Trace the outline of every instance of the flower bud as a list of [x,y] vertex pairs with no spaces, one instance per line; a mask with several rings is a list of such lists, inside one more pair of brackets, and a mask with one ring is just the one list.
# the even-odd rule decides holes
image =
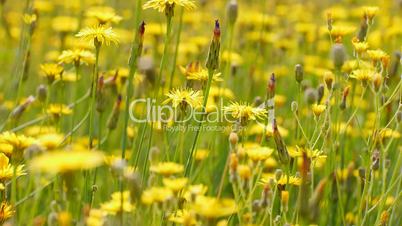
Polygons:
[[96,110],[101,113],[105,111],[106,107],[106,100],[104,88],[104,79],[103,75],[99,78],[98,82],[96,94]]
[[320,84],[317,89],[318,98],[317,100],[317,104],[320,104],[322,99],[324,95],[324,90],[325,88],[323,84]]
[[231,144],[231,145],[235,146],[238,142],[239,138],[237,134],[238,133],[232,132],[231,132],[229,136],[229,141]]
[[332,51],[332,56],[334,67],[338,70],[340,70],[344,63],[346,59],[346,52],[344,47],[343,44],[339,43],[335,43],[333,46]]
[[349,86],[345,88],[343,92],[342,99],[340,106],[341,111],[342,110],[346,109],[346,105],[347,97],[349,94],[350,87]]
[[316,90],[312,88],[307,88],[309,89],[306,89],[304,95],[305,97],[305,101],[310,105],[316,103],[318,98],[318,95]]
[[229,24],[233,25],[236,21],[238,16],[238,5],[237,0],[231,0],[227,5],[227,15]]
[[293,112],[297,112],[298,110],[298,103],[296,101],[292,101],[291,106],[292,113]]
[[120,108],[122,100],[122,97],[123,96],[119,95],[117,100],[114,106],[111,114],[107,122],[107,126],[109,130],[112,130],[116,129],[119,118],[120,112]]
[[298,64],[295,67],[295,77],[296,81],[300,84],[303,80],[304,76],[304,73],[302,65]]
[[37,87],[36,91],[36,95],[38,100],[42,103],[44,103],[46,101],[47,97],[47,87],[45,85],[41,84]]
[[11,113],[10,116],[12,119],[17,120],[20,118],[27,108],[30,105],[35,101],[35,97],[31,96],[29,96],[24,102],[15,108],[14,109]]
[[160,149],[157,147],[153,147],[148,151],[150,152],[149,155],[149,161],[154,164],[155,162],[156,164],[159,160],[160,154]]
[[289,194],[289,192],[287,191],[282,191],[281,194],[281,210],[286,213],[288,210]]
[[401,59],[401,52],[397,51],[395,52],[394,52],[389,68],[389,77],[392,77],[397,75]]
[[249,166],[247,165],[239,165],[237,169],[238,174],[241,179],[245,180],[249,180],[251,176],[251,170]]
[[273,122],[273,135],[276,146],[276,148],[278,152],[279,159],[282,164],[286,164],[289,163],[289,156],[286,145],[283,139],[280,134],[277,126],[276,119],[274,119]]
[[358,39],[362,41],[365,40],[366,40],[367,33],[368,29],[368,25],[366,20],[364,17],[361,22],[359,30],[357,36]]
[[377,73],[376,72],[373,76],[373,83],[374,89],[377,93],[380,89],[382,84],[382,78],[381,74]]
[[278,181],[281,179],[283,175],[283,171],[281,169],[277,169],[275,172],[275,180]]
[[331,90],[333,86],[334,76],[332,72],[331,72],[328,71],[324,73],[324,79],[326,86],[328,90]]
[[272,73],[268,81],[267,88],[267,99],[269,100],[273,98],[274,98],[275,94],[275,90],[276,84],[275,74],[273,73]]
[[213,38],[211,43],[210,47],[206,64],[206,68],[210,70],[214,70],[218,69],[219,65],[220,44],[220,38],[221,34],[219,21],[217,19],[215,22],[215,26]]
[[372,170],[378,170],[380,165],[380,152],[377,150],[379,149],[375,149],[373,152],[373,153],[371,157],[372,162],[371,167]]

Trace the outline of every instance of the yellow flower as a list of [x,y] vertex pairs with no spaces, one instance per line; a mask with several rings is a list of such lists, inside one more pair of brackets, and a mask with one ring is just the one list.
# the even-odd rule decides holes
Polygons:
[[232,199],[223,199],[219,200],[219,199],[212,197],[202,196],[198,196],[196,199],[195,203],[190,206],[193,211],[197,214],[203,217],[211,219],[214,218],[218,218],[228,216],[233,214],[237,212],[236,202]]
[[262,184],[266,184],[269,183],[270,179],[273,179],[276,184],[282,186],[289,184],[289,185],[300,186],[301,184],[301,179],[300,177],[292,176],[289,177],[289,182],[288,180],[288,176],[283,174],[279,180],[276,180],[275,175],[271,174],[264,174],[262,177],[261,182]]
[[114,23],[119,23],[122,19],[123,18],[117,15],[116,14],[113,8],[109,7],[92,7],[86,12],[86,16],[91,18],[95,18],[98,22],[100,24],[105,24],[109,22]]
[[24,170],[23,171],[24,165],[19,165],[15,168],[9,163],[9,159],[5,154],[1,153],[0,154],[0,180],[2,183],[6,181],[11,180],[14,174],[14,170],[15,172],[15,176],[18,177],[26,174]]
[[78,29],[79,23],[78,19],[74,17],[62,16],[57,16],[59,17],[55,17],[52,22],[52,26],[53,30],[54,30],[61,33],[74,32]]
[[41,64],[40,67],[43,73],[48,80],[50,84],[51,83],[59,76],[64,72],[64,68],[61,65],[57,64],[49,63],[51,64]]
[[0,142],[2,143],[6,143],[12,145],[14,148],[14,150],[23,150],[34,143],[35,141],[35,139],[31,137],[29,137],[22,135],[17,135],[14,133],[6,131],[0,134]]
[[188,181],[188,178],[182,177],[184,178],[173,178],[175,179],[167,178],[163,178],[162,183],[163,181],[164,186],[165,186],[170,189],[174,192],[178,192],[183,189],[186,185]]
[[224,110],[226,114],[231,114],[232,117],[241,121],[242,122],[246,122],[250,120],[255,120],[260,119],[266,117],[266,110],[262,108],[257,108],[252,106],[248,104],[244,104],[235,102],[233,102],[228,106],[224,107]]
[[352,41],[353,46],[356,52],[360,54],[361,53],[365,52],[369,47],[368,43],[366,42],[360,42],[357,38],[353,38]]
[[23,19],[24,23],[28,24],[32,24],[36,22],[37,20],[37,15],[35,14],[29,15],[31,14],[24,14]]
[[118,38],[116,34],[112,29],[111,27],[106,27],[102,25],[96,25],[98,26],[88,27],[83,29],[75,36],[94,44],[95,46],[104,44],[108,46],[111,43],[118,44]]
[[151,172],[163,175],[164,176],[169,176],[175,174],[182,173],[184,169],[183,165],[172,162],[161,162],[156,165],[151,166],[150,169]]
[[7,156],[11,156],[12,153],[14,148],[11,144],[5,143],[0,143],[0,152],[6,154]]
[[48,106],[47,113],[52,115],[56,117],[60,117],[62,115],[69,115],[73,112],[72,111],[68,106],[61,104],[52,104]]
[[196,8],[196,6],[193,0],[150,0],[143,5],[143,9],[153,8],[154,9],[159,11],[160,12],[166,13],[166,8],[171,8],[177,5],[181,6],[188,10],[191,10]]
[[247,148],[246,147],[246,152],[248,156],[251,160],[255,162],[259,161],[263,161],[269,158],[272,153],[273,153],[273,149],[271,148],[266,147],[262,147],[258,146],[259,147]]
[[168,219],[171,222],[185,226],[197,225],[197,222],[194,216],[189,211],[182,209],[184,210],[178,210],[170,215]]
[[181,107],[185,108],[190,105],[190,108],[197,108],[202,106],[203,97],[201,92],[200,91],[196,91],[189,89],[174,89],[167,94],[165,95],[169,98],[162,103],[164,104],[168,104],[166,103],[172,102],[172,106],[176,108],[180,105]]
[[[202,67],[200,63],[201,62],[192,62],[185,68],[181,66],[179,67],[181,71],[186,77],[188,80],[192,80],[204,82],[207,82],[209,78],[208,71],[207,69],[203,68]],[[212,80],[216,82],[220,82],[224,80],[220,77],[221,75],[221,73],[214,73],[212,79]]]
[[169,189],[164,187],[151,187],[143,192],[142,195],[141,200],[144,204],[149,205],[153,204],[154,203],[163,203],[168,201],[173,198],[173,194],[172,190]]
[[367,54],[370,59],[374,61],[379,61],[383,59],[383,58],[387,58],[388,56],[388,54],[382,50],[378,49],[376,50],[367,50]]
[[64,211],[57,213],[57,217],[58,225],[61,226],[69,226],[73,224],[71,224],[72,222],[72,217],[70,213],[65,211]]
[[85,170],[97,167],[104,163],[104,156],[101,152],[95,151],[52,151],[39,156],[31,160],[30,165],[30,169],[35,172],[40,172],[52,174],[62,173],[80,170]]
[[[206,149],[197,149],[195,153],[194,152],[194,156],[197,161],[201,161],[208,157],[210,151]],[[1,152],[1,147],[0,150]]]
[[372,81],[373,78],[375,73],[374,71],[367,69],[358,69],[351,72],[353,73],[349,76],[352,78],[354,78],[362,82],[362,83],[366,83]]
[[196,200],[195,199],[196,197],[200,195],[204,195],[207,192],[208,188],[208,187],[202,184],[198,184],[196,185],[190,185],[186,190],[186,192],[184,192],[184,196],[183,197],[188,201]]
[[326,105],[318,104],[313,104],[312,107],[313,114],[317,117],[319,117],[326,109]]
[[105,222],[106,212],[100,209],[94,209],[92,208],[89,213],[89,215],[86,220],[86,225],[89,226],[103,226]]
[[102,210],[109,214],[114,215],[121,212],[123,209],[123,212],[130,212],[134,210],[134,206],[131,204],[130,197],[130,192],[128,191],[123,191],[123,197],[121,192],[114,192],[111,196],[111,200],[101,204],[101,210]]
[[240,164],[237,168],[237,172],[241,179],[246,180],[250,179],[251,175],[251,169],[248,165]]
[[367,6],[363,8],[364,15],[370,20],[372,20],[375,16],[377,13],[379,9],[378,7],[372,6]]
[[37,137],[39,144],[49,150],[52,150],[56,148],[61,144],[64,139],[64,137],[62,134],[54,133],[50,133],[48,134],[44,134]]
[[344,36],[354,32],[355,30],[355,28],[350,26],[344,25],[336,25],[338,26],[333,26],[332,30],[330,32],[331,36],[336,39],[337,38],[342,38]]
[[237,53],[233,52],[224,51],[222,54],[222,61],[228,63],[230,60],[231,65],[235,66],[239,66],[243,64],[243,59],[241,55]]
[[15,211],[14,211],[12,206],[7,203],[8,202],[3,201],[0,205],[0,224],[4,224],[3,223],[14,215]]
[[58,58],[59,62],[62,63],[68,64],[73,63],[76,65],[78,65],[82,63],[87,64],[94,64],[95,60],[95,55],[91,52],[86,50],[76,49],[74,50],[67,50],[63,51],[61,55]]

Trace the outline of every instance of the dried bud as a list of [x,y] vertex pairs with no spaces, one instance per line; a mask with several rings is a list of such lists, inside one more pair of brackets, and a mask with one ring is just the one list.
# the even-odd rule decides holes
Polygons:
[[37,87],[36,91],[36,95],[38,100],[43,103],[46,101],[47,97],[47,87],[45,85],[41,84]]
[[326,16],[327,16],[327,27],[328,31],[332,31],[332,26],[333,20],[331,12],[328,12]]
[[117,125],[119,118],[120,112],[120,108],[122,100],[122,96],[120,95],[119,95],[117,100],[114,106],[111,114],[108,120],[107,125],[108,129],[110,130],[114,130],[117,126]]
[[15,108],[14,109],[11,113],[10,116],[12,119],[17,120],[20,118],[27,108],[30,105],[35,101],[35,97],[31,96],[29,96],[24,102]]
[[104,88],[104,79],[103,75],[99,78],[98,82],[96,94],[96,110],[101,113],[102,112],[104,112],[106,108],[106,100]]
[[376,72],[373,76],[373,83],[374,89],[377,93],[381,88],[382,82],[382,78],[381,74],[377,73]]
[[343,92],[341,104],[340,102],[340,109],[342,110],[346,109],[346,106],[347,98],[349,94],[350,87],[348,85],[344,90]]
[[298,64],[295,67],[295,77],[296,81],[300,84],[303,80],[304,76],[304,71],[302,65]]
[[327,71],[327,72],[324,73],[324,80],[328,90],[331,90],[333,86],[334,76],[332,72]]
[[238,5],[237,0],[231,0],[227,5],[227,15],[229,23],[229,24],[233,25],[236,21],[238,16]]
[[231,132],[229,136],[229,142],[230,142],[232,146],[236,146],[238,142],[239,139],[237,133],[233,132]]
[[318,98],[317,100],[317,104],[320,104],[322,99],[324,95],[324,90],[325,88],[323,84],[320,84],[317,89]]
[[372,170],[377,170],[379,169],[380,161],[380,151],[379,153],[378,149],[375,149],[373,152],[373,153],[371,157],[372,162],[371,167]]
[[211,43],[210,47],[206,64],[206,68],[210,70],[214,70],[218,69],[219,65],[220,44],[220,36],[221,34],[219,22],[217,19],[215,22],[215,26],[213,38]]
[[368,29],[368,25],[366,20],[364,17],[361,22],[357,37],[360,41],[366,40],[367,33]]
[[318,98],[318,95],[316,90],[312,88],[307,88],[309,89],[306,89],[304,94],[305,98],[305,101],[309,104],[311,105],[312,104],[316,103]]
[[340,70],[344,63],[346,59],[346,52],[344,47],[343,44],[339,43],[335,43],[333,46],[332,51],[332,55],[333,63],[336,69],[339,70]]
[[276,119],[274,119],[273,122],[273,135],[278,153],[279,159],[282,164],[286,164],[289,163],[289,156],[286,145],[283,139],[280,134],[277,126]]
[[396,76],[398,73],[398,71],[401,59],[401,52],[397,51],[395,53],[394,51],[393,57],[392,57],[389,69],[389,76],[392,77]]
[[276,74],[272,73],[269,80],[268,79],[267,90],[267,98],[268,100],[274,97],[275,95],[275,90],[276,82],[275,75]]

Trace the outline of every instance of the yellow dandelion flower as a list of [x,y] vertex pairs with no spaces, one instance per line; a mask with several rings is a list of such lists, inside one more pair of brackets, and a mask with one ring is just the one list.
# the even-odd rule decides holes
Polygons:
[[251,168],[247,165],[241,164],[237,166],[237,172],[240,178],[244,180],[246,180],[250,179],[251,175]]
[[232,199],[218,199],[214,197],[200,196],[199,195],[196,199],[195,203],[191,204],[190,208],[198,215],[210,219],[223,217],[231,215],[237,212],[237,207],[235,201]]
[[143,5],[143,9],[147,9],[151,8],[157,10],[162,13],[166,13],[167,9],[172,8],[176,5],[180,6],[186,9],[187,10],[192,10],[196,8],[196,6],[193,0],[149,0]]
[[247,148],[246,151],[247,156],[254,162],[263,161],[269,158],[272,153],[273,153],[273,149],[272,148],[264,147],[256,147],[252,148]]
[[54,133],[51,133],[47,134],[43,134],[37,137],[37,139],[40,145],[44,147],[48,150],[53,150],[57,148],[62,142],[64,140],[64,136],[62,134]]
[[183,197],[188,201],[192,201],[195,200],[196,197],[200,195],[205,195],[208,189],[208,187],[202,184],[198,184],[196,185],[190,185],[186,190]]
[[104,160],[104,156],[101,152],[95,151],[52,151],[54,152],[49,152],[34,158],[30,162],[30,169],[35,172],[40,172],[52,174],[62,173],[80,170],[86,170],[94,168],[99,166],[103,164]]
[[[195,160],[200,161],[204,160],[205,159],[209,156],[210,151],[207,149],[197,149],[195,153],[194,152],[194,156]],[[0,150],[1,152],[1,147]]]
[[181,178],[172,178],[174,179],[168,178],[163,178],[162,183],[163,181],[164,186],[165,186],[170,189],[174,192],[178,192],[184,188],[187,184],[188,182],[188,178],[183,177]]
[[11,156],[12,153],[14,148],[11,144],[5,143],[0,143],[0,152],[3,153],[8,156]]
[[364,16],[365,16],[370,20],[372,20],[375,16],[379,10],[379,7],[371,6],[365,6],[364,8],[363,6],[363,10]]
[[168,201],[172,199],[173,198],[173,194],[172,190],[169,189],[164,187],[151,187],[143,192],[141,198],[141,200],[144,204],[149,205],[153,204],[154,203],[163,203]]
[[370,59],[374,61],[380,61],[384,58],[387,58],[388,56],[388,54],[382,50],[378,49],[376,50],[367,50],[367,54]]
[[224,107],[224,110],[226,114],[230,114],[233,118],[240,120],[242,122],[246,122],[250,120],[255,120],[265,118],[266,116],[267,111],[265,109],[261,108],[257,108],[245,103],[245,104],[234,102],[233,102],[228,106]]
[[192,214],[187,210],[183,209],[184,210],[178,210],[171,214],[168,219],[171,222],[182,225],[187,226],[197,225],[197,222],[194,215]]
[[352,44],[356,52],[356,53],[360,54],[364,52],[369,48],[369,44],[366,42],[360,42],[357,38],[353,38],[352,40]]
[[111,43],[118,44],[118,38],[116,34],[112,29],[112,27],[108,27],[101,25],[96,25],[98,26],[88,27],[83,29],[75,36],[87,41],[88,41],[96,46],[105,44],[105,45],[109,46],[110,44]]
[[52,26],[53,30],[54,30],[61,33],[75,32],[78,29],[79,23],[78,19],[74,17],[62,16],[57,16],[59,17],[55,17],[52,22]]
[[103,226],[105,222],[105,220],[107,213],[104,211],[100,209],[96,209],[92,208],[89,213],[89,215],[86,220],[86,225],[89,226]]
[[134,205],[131,204],[130,197],[130,192],[128,191],[123,191],[123,195],[121,192],[114,192],[111,196],[111,200],[101,204],[101,210],[102,210],[109,214],[114,215],[115,215],[122,212],[120,211],[127,212],[132,212],[134,209]]
[[165,95],[169,98],[163,102],[163,104],[167,104],[171,102],[173,107],[175,107],[175,108],[179,106],[185,108],[189,106],[192,108],[197,108],[201,106],[202,106],[203,97],[201,92],[200,91],[196,91],[189,89],[174,89],[167,94]]
[[14,210],[12,206],[7,203],[8,202],[3,201],[0,205],[0,223],[2,224],[7,220],[14,216],[15,211]]
[[37,20],[37,15],[35,14],[25,14],[24,13],[23,18],[24,23],[28,24],[32,24],[36,22]]
[[165,176],[170,176],[170,175],[182,173],[184,169],[183,165],[177,163],[171,162],[161,162],[156,165],[151,166],[150,169],[151,172]]
[[[181,66],[179,67],[181,71],[186,77],[188,80],[192,80],[204,82],[207,82],[209,78],[208,71],[208,70],[202,67],[200,63],[201,62],[191,62],[186,68]],[[221,73],[214,73],[212,79],[212,80],[216,82],[220,82],[224,80],[220,77],[221,75]]]
[[70,115],[72,113],[72,109],[67,106],[63,104],[50,104],[47,110],[47,113],[52,115],[56,117],[59,117],[63,115]]
[[276,184],[280,186],[283,186],[289,184],[289,185],[300,186],[301,184],[301,179],[300,177],[292,176],[288,177],[287,175],[282,175],[280,179],[278,180],[276,179],[274,174],[264,174],[262,177],[261,182],[262,184],[266,184],[269,183],[269,182],[272,178]]
[[377,72],[367,69],[359,69],[352,71],[352,74],[350,76],[350,77],[358,80],[365,84],[373,80],[374,74]]
[[18,165],[16,168],[9,163],[9,159],[5,154],[1,153],[0,154],[0,181],[3,183],[7,181],[12,179],[15,171],[16,178],[17,177],[18,177],[26,174],[23,168],[24,168],[24,165]]
[[95,18],[98,22],[99,24],[114,23],[119,23],[122,19],[122,17],[121,17],[116,14],[114,9],[110,7],[103,7],[95,6],[97,7],[92,7],[86,12],[86,16],[91,18]]
[[31,137],[28,137],[24,135],[18,135],[14,133],[6,131],[0,134],[0,143],[4,143],[12,145],[14,148],[14,150],[23,150],[28,147],[34,143],[35,143],[35,139]]
[[222,61],[225,62],[229,62],[230,60],[231,65],[235,66],[239,66],[243,64],[244,61],[241,55],[235,52],[231,52],[225,51],[222,54]]
[[78,65],[82,63],[87,64],[94,64],[95,62],[95,56],[92,52],[85,50],[77,49],[73,49],[75,50],[66,50],[62,52],[62,53],[58,58],[59,62],[67,64],[74,63],[74,65]]
[[326,105],[318,104],[313,104],[312,107],[312,111],[315,116],[318,117],[326,110]]
[[48,64],[41,64],[40,67],[45,77],[48,79],[49,83],[51,83],[59,76],[64,72],[64,68],[61,65],[57,64],[50,63]]

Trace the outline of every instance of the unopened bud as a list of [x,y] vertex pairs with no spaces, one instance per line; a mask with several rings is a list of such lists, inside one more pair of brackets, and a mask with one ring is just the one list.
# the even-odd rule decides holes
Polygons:
[[210,70],[214,70],[218,69],[219,65],[220,44],[220,36],[221,34],[219,21],[217,20],[216,19],[215,24],[214,33],[212,41],[210,47],[206,64],[206,68]]
[[332,72],[327,71],[327,72],[324,73],[324,80],[328,90],[331,90],[333,86],[334,76]]
[[45,85],[41,84],[37,87],[36,91],[36,95],[38,100],[43,103],[46,101],[47,97],[47,87]]
[[268,100],[274,97],[275,96],[275,92],[276,82],[275,75],[276,74],[272,73],[268,81],[267,88],[267,98]]
[[380,89],[382,84],[382,78],[381,74],[377,73],[375,73],[373,77],[373,83],[374,89],[377,93]]
[[122,100],[122,96],[120,95],[119,95],[117,100],[115,104],[111,114],[108,120],[107,125],[109,130],[113,130],[116,129],[119,118],[120,112],[120,108]]
[[332,55],[333,63],[336,69],[340,70],[344,63],[346,59],[346,52],[344,47],[343,44],[339,43],[335,43],[333,46],[332,51]]
[[281,194],[281,208],[283,212],[287,212],[288,210],[289,194],[289,192],[287,191],[282,191]]
[[298,103],[295,101],[294,100],[291,104],[291,108],[292,112],[297,112],[298,110]]
[[278,152],[279,159],[282,164],[287,164],[289,161],[289,153],[288,153],[286,145],[282,137],[281,136],[277,126],[276,119],[274,119],[273,122],[273,135],[276,146],[276,148]]
[[397,75],[398,73],[399,66],[401,61],[401,52],[397,51],[395,53],[394,51],[393,57],[392,57],[389,69],[389,76],[392,77]]
[[324,95],[324,90],[325,88],[323,84],[320,84],[317,89],[318,98],[317,100],[317,104],[320,104],[322,99]]
[[102,112],[104,112],[106,108],[106,99],[104,91],[104,77],[102,76],[100,76],[97,87],[96,96],[96,110],[101,113]]
[[318,95],[316,90],[312,88],[307,88],[309,89],[306,89],[304,95],[305,97],[305,101],[310,105],[316,103],[318,98]]
[[283,175],[283,171],[281,169],[277,169],[275,172],[275,180],[278,181],[281,179]]
[[295,67],[295,77],[296,81],[300,84],[303,80],[304,76],[304,71],[302,65],[298,64]]
[[231,132],[229,136],[229,141],[234,147],[238,142],[239,138],[237,134],[238,133],[232,132]]
[[236,21],[238,16],[238,5],[237,0],[231,0],[227,5],[227,15],[229,23],[229,24],[233,25]]
[[328,31],[332,31],[333,26],[332,25],[333,21],[331,12],[328,12],[327,15],[327,27]]
[[357,37],[360,41],[366,40],[367,33],[368,29],[368,25],[366,20],[364,17],[361,22]]
[[35,101],[35,97],[31,96],[29,96],[23,103],[18,106],[11,112],[10,117],[15,120],[18,120],[22,115],[25,111],[29,105],[30,105]]

